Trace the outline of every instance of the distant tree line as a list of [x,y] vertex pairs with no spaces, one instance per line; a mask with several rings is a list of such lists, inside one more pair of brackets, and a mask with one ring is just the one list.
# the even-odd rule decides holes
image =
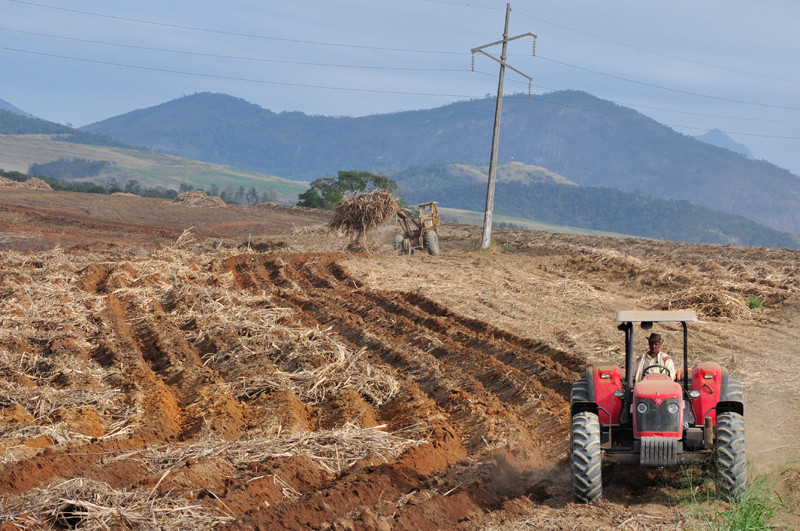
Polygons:
[[96,161],[77,158],[62,158],[46,163],[34,163],[30,165],[28,170],[29,174],[63,180],[82,179],[93,177],[99,175],[105,167],[109,166],[111,163],[107,161]]
[[139,196],[172,199],[176,198],[179,194],[192,191],[204,191],[207,195],[220,197],[224,201],[229,204],[247,205],[266,202],[276,202],[278,195],[273,188],[260,192],[253,186],[246,189],[243,185],[236,186],[229,184],[222,189],[215,183],[205,190],[187,183],[181,183],[178,190],[159,186],[147,188],[141,185],[138,180],[132,179],[121,185],[114,179],[107,183],[103,184],[87,181],[81,181],[61,179],[39,174],[33,175],[15,171],[5,171],[0,168],[0,176],[19,182],[23,182],[34,176],[38,177],[49,184],[54,190],[87,193],[105,194],[122,193],[131,193]]
[[[144,188],[135,180],[130,180],[123,186],[113,180],[109,183],[105,184],[101,184],[85,181],[67,181],[45,176],[35,175],[50,185],[53,190],[85,193],[108,194],[127,192],[146,197],[152,197],[174,199],[179,194],[176,190],[163,187]],[[0,177],[2,177],[19,182],[24,182],[34,176],[16,171],[5,171],[0,168]]]
[[275,202],[278,197],[277,192],[272,188],[260,192],[254,185],[246,188],[242,185],[236,186],[230,183],[221,189],[215,182],[206,189],[194,186],[188,183],[181,183],[179,187],[180,193],[198,190],[203,191],[208,195],[219,197],[228,204],[249,205],[268,202]]
[[[79,130],[71,130],[68,134],[53,138],[54,140],[78,144],[111,147],[130,148],[131,146],[125,143],[113,140],[106,135],[91,133]],[[139,149],[148,150],[145,148],[136,148]]]

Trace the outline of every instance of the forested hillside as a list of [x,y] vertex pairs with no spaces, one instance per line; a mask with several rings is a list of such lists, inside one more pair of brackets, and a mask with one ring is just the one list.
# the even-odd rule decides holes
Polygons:
[[8,110],[0,109],[0,134],[12,135],[31,134],[62,134],[71,132],[73,130],[66,126],[40,119],[27,116]]
[[[498,181],[495,191],[494,214],[529,219],[556,225],[566,225],[600,231],[621,233],[650,238],[697,243],[715,243],[795,249],[800,246],[800,238],[763,226],[743,217],[692,204],[687,201],[662,199],[637,192],[625,192],[605,187],[577,186],[561,177],[538,168],[512,163],[498,166]],[[486,178],[485,168],[436,163],[389,173],[404,192],[409,203],[436,201],[443,207],[480,211],[485,210]]]

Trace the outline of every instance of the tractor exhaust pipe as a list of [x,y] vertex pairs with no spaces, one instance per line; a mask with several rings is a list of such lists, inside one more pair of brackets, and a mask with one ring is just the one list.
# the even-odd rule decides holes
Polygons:
[[704,449],[712,449],[714,446],[714,434],[712,422],[712,418],[709,416],[704,417]]

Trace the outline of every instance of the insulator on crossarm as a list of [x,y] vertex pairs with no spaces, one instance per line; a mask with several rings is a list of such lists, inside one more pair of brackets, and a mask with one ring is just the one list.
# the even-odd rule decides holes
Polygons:
[[532,97],[532,85],[531,81],[529,81],[528,92],[529,99],[533,98]]
[[471,68],[472,72],[474,72],[475,58],[475,56],[474,51],[471,55]]
[[532,55],[535,56],[536,54],[536,38],[533,39],[532,48]]

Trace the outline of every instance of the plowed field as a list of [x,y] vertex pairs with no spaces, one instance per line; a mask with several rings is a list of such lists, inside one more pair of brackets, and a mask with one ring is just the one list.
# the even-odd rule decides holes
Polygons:
[[[367,252],[345,253],[346,242],[319,229],[327,214],[279,206],[194,208],[143,198],[0,190],[0,484],[0,528],[351,529],[670,529],[697,524],[696,510],[725,510],[727,503],[707,498],[701,468],[664,471],[621,468],[599,503],[574,505],[567,461],[570,385],[586,365],[602,358],[621,363],[623,338],[612,322],[617,309],[695,308],[702,320],[689,329],[692,359],[721,361],[745,385],[748,457],[754,475],[771,472],[787,502],[793,503],[800,480],[795,460],[800,454],[800,379],[794,365],[800,334],[800,252],[521,231],[496,231],[494,253],[474,252],[480,228],[446,225],[441,233],[442,256],[397,256],[390,250],[391,232],[376,235]],[[665,350],[679,352],[681,336],[677,327],[664,326]],[[700,491],[701,504],[686,502]]]

